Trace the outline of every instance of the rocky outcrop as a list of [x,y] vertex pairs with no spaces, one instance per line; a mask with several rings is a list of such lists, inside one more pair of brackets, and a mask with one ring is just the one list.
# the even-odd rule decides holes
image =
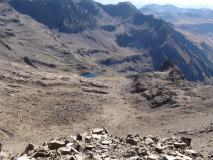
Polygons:
[[131,86],[131,93],[135,94],[139,94],[147,99],[149,102],[150,107],[153,108],[159,107],[165,105],[169,107],[175,107],[182,106],[188,102],[186,101],[193,101],[193,99],[197,97],[194,91],[194,87],[198,85],[199,84],[189,82],[185,80],[183,73],[180,68],[177,67],[172,60],[168,60],[163,63],[158,72],[147,73],[143,73],[137,76],[134,80]]
[[90,159],[97,160],[102,159],[106,160],[115,159],[145,160],[201,160],[206,157],[199,151],[193,150],[188,142],[189,139],[191,143],[191,138],[182,137],[181,140],[175,137],[169,138],[162,138],[162,139],[158,136],[152,136],[152,135],[141,137],[137,134],[133,134],[129,133],[126,138],[121,138],[113,136],[109,134],[107,128],[97,128],[88,132],[74,136],[62,137],[54,140],[47,143],[46,142],[41,146],[37,146],[33,144],[29,144],[26,148],[21,157],[17,158],[16,160],[45,159],[56,159],[75,160]]
[[168,76],[172,82],[180,81],[181,80],[185,80],[185,77],[181,69],[176,66],[173,60],[166,60],[168,61],[164,61],[164,62],[159,69],[160,72],[167,72],[168,74]]

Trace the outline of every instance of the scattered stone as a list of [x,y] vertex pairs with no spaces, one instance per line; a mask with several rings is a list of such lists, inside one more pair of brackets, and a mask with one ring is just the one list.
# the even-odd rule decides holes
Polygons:
[[198,153],[193,150],[185,150],[185,154],[186,153],[193,156],[193,157],[197,157],[198,155]]
[[167,149],[168,151],[169,146],[154,146],[155,150],[156,151],[162,153],[163,151],[163,150]]
[[78,160],[82,160],[86,158],[85,156],[78,154],[74,156],[76,157],[75,158]]
[[104,145],[108,145],[112,143],[111,141],[102,141],[101,144]]
[[30,160],[27,156],[23,156],[16,159],[17,160]]
[[208,156],[208,158],[213,158],[213,151],[211,151]]
[[128,159],[130,160],[138,160],[138,157],[132,157],[130,158]]
[[147,160],[158,160],[159,158],[159,156],[155,155],[151,155],[147,157]]
[[185,143],[174,143],[174,146],[177,148],[183,148],[187,146],[187,144]]
[[91,150],[96,147],[93,145],[86,145],[85,148],[85,150]]
[[25,150],[21,155],[27,154],[30,150],[31,151],[35,150],[35,147],[37,147],[33,144],[32,143],[28,144],[28,145],[25,149]]
[[127,138],[126,141],[126,143],[128,143],[132,145],[137,145],[138,140],[135,138]]
[[189,146],[191,145],[191,138],[183,137],[182,136],[181,141],[182,141],[186,143],[188,147]]
[[131,150],[127,150],[124,154],[123,156],[126,158],[128,158],[132,157],[136,155],[136,153],[132,148]]
[[141,156],[149,155],[147,148],[140,148],[137,152],[138,155]]
[[76,139],[81,141],[83,138],[81,134],[77,134],[77,135]]
[[51,155],[49,153],[41,152],[36,152],[33,157],[35,158],[42,157],[49,157]]
[[[92,138],[94,139],[96,139],[100,140],[102,137],[102,135],[94,134],[92,134]],[[87,137],[85,138],[91,139],[91,137],[87,136],[89,137]]]
[[155,142],[150,138],[146,138],[145,140],[145,144],[149,145]]
[[71,146],[70,148],[66,147],[62,147],[57,150],[61,153],[59,154],[63,155],[70,154],[71,152]]
[[[137,134],[128,134],[126,140],[118,137],[109,136],[108,131],[107,132],[102,128],[96,128],[84,134],[78,134],[73,142],[65,143],[69,141],[67,141],[67,137],[59,139],[62,141],[53,140],[43,146],[37,147],[35,145],[31,144],[28,145],[25,150],[25,154],[15,160],[21,160],[44,159],[53,159],[60,160],[58,159],[71,160],[82,160],[86,159],[101,160],[99,159],[106,160],[124,159],[135,160],[193,160],[191,159],[199,160],[203,160],[199,153],[191,149],[191,146],[187,146],[191,143],[191,138],[183,138],[179,139],[175,137],[162,139],[157,136],[150,136],[142,138]],[[71,137],[76,137],[74,136],[68,136]],[[211,155],[208,156],[211,157]]]
[[164,155],[163,159],[166,160],[175,160],[177,159],[173,156],[168,155]]

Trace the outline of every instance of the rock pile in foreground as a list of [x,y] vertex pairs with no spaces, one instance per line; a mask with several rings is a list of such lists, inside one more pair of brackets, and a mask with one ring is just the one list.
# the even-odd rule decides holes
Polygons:
[[96,160],[103,159],[105,160],[116,159],[147,160],[194,160],[192,159],[201,160],[204,158],[201,152],[197,152],[191,149],[191,138],[182,137],[180,140],[175,137],[169,138],[161,138],[157,136],[153,136],[141,137],[137,134],[131,134],[129,133],[125,139],[113,136],[108,133],[107,129],[103,128],[97,128],[88,132],[74,136],[69,136],[61,138],[57,138],[47,143],[46,142],[41,146],[37,146],[33,144],[29,144],[24,151],[20,157],[15,160],[42,159],[54,159],[75,160],[92,159]]

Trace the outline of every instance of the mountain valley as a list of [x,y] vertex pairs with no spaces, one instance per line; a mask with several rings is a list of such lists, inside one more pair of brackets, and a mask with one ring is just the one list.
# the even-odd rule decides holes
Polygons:
[[[211,79],[213,72],[212,68],[213,64],[211,59],[212,55],[210,46],[204,42],[205,49],[199,47],[184,37],[183,34],[174,30],[164,21],[150,16],[146,16],[140,13],[132,4],[125,2],[120,3],[116,5],[103,5],[90,0],[85,0],[75,3],[71,1],[58,1],[57,9],[62,14],[56,19],[51,19],[51,14],[55,8],[49,8],[49,16],[46,12],[45,5],[51,6],[53,2],[49,1],[39,1],[19,2],[19,0],[10,0],[10,5],[17,9],[21,14],[13,10],[13,19],[16,16],[25,17],[14,24],[20,25],[19,22],[23,25],[20,29],[26,28],[24,32],[35,32],[34,36],[39,37],[39,32],[43,31],[42,36],[50,38],[52,40],[44,43],[49,43],[53,41],[52,45],[47,44],[45,47],[50,52],[62,53],[59,55],[49,55],[51,60],[54,56],[54,60],[50,66],[54,66],[58,69],[69,70],[75,70],[75,72],[97,72],[108,75],[117,75],[129,77],[133,77],[142,72],[159,70],[160,65],[166,60],[171,59],[183,70],[187,80],[194,81],[199,81],[206,84],[211,84]],[[15,54],[27,54],[30,59],[39,65],[44,64],[41,59],[30,56],[28,49],[24,51],[19,51]],[[27,37],[34,39],[25,43],[31,43],[33,40],[33,44],[28,44],[35,46],[40,53],[44,52],[43,46],[39,40],[35,42],[35,37]],[[73,17],[63,17],[66,13],[63,5],[69,6],[67,9]],[[26,5],[39,7],[41,12],[36,12]],[[14,22],[9,23],[4,27],[8,28],[10,24],[13,31]],[[26,15],[22,14],[27,14],[35,18],[26,20]],[[27,36],[16,32],[16,37],[22,37]],[[40,22],[44,21],[47,26],[41,26]],[[85,66],[76,66],[75,62],[82,65],[86,62]],[[77,10],[78,14],[71,14],[73,10]],[[17,48],[23,48],[18,41]],[[38,19],[35,17],[43,17],[43,20]],[[20,28],[16,26],[15,31]],[[86,11],[88,13],[85,18]],[[46,14],[45,18],[42,14]],[[80,20],[75,22],[72,20]],[[125,7],[125,12],[122,11]],[[24,56],[19,57],[23,59]],[[48,64],[44,66],[49,67]]]

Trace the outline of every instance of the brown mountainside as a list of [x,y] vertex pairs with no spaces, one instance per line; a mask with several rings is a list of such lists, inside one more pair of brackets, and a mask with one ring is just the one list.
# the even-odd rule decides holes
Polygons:
[[[212,69],[212,62],[208,57],[208,53],[194,45],[189,41],[180,33],[175,31],[162,20],[157,19],[151,16],[146,16],[140,13],[132,4],[125,2],[114,5],[103,5],[90,0],[84,0],[74,4],[71,0],[64,1],[60,0],[50,1],[27,1],[11,0],[9,3],[17,10],[22,13],[30,15],[36,20],[45,24],[51,29],[50,33],[55,41],[65,53],[63,58],[72,55],[82,62],[87,62],[91,67],[87,68],[86,72],[89,72],[95,68],[96,72],[105,71],[103,74],[111,75],[134,76],[143,71],[149,71],[158,70],[163,61],[169,59],[173,59],[176,64],[183,69],[186,79],[194,81],[199,81],[207,83],[211,83]],[[58,11],[58,15],[51,18],[51,13],[56,10]],[[58,46],[48,48],[51,49],[58,50]],[[69,65],[69,58],[66,58],[66,64]],[[63,30],[64,26],[71,28],[67,30]],[[37,19],[41,16],[43,20]],[[54,4],[58,6],[54,9]],[[46,9],[45,5],[48,5],[48,9]],[[19,20],[19,21],[28,25],[23,21]],[[35,8],[39,6],[39,10]],[[57,67],[57,64],[53,64]]]

